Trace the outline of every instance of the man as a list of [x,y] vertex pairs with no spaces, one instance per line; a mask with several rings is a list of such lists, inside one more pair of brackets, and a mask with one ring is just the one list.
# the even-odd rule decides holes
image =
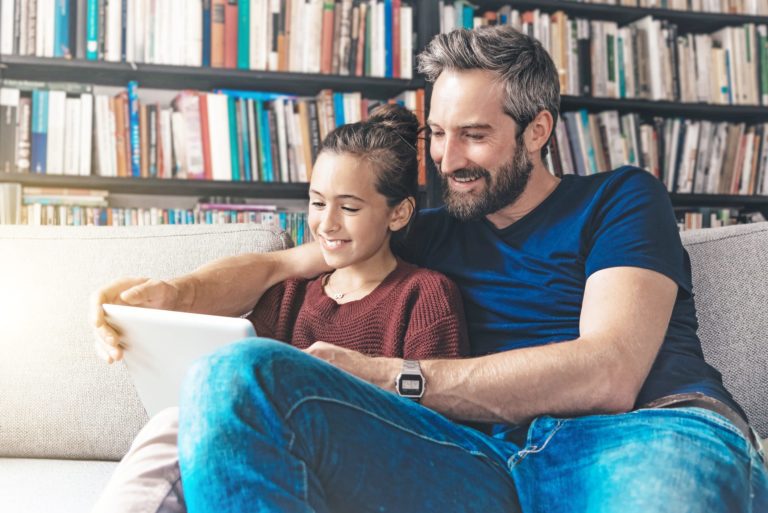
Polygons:
[[[723,387],[719,373],[704,362],[696,332],[689,263],[663,185],[641,170],[627,169],[586,177],[554,178],[541,161],[559,112],[558,76],[552,60],[537,42],[505,26],[437,36],[420,57],[420,71],[434,83],[429,120],[431,155],[444,179],[446,208],[423,213],[404,257],[450,275],[462,289],[474,358],[415,362],[370,357],[320,342],[304,352],[267,340],[241,342],[198,363],[189,375],[181,403],[179,451],[185,493],[189,511],[547,511],[768,511],[768,474],[741,409]],[[224,314],[243,314],[268,286],[292,276],[313,276],[325,270],[316,243],[280,253],[228,258],[173,281],[122,280],[96,297],[96,322],[106,359],[121,357],[114,334],[104,323],[99,304],[118,299],[131,304]],[[491,436],[454,421],[487,423]]]

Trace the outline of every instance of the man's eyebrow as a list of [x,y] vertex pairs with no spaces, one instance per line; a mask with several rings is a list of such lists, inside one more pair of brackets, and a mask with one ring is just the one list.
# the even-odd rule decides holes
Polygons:
[[[468,129],[472,129],[489,130],[493,129],[492,125],[485,123],[470,123],[464,124],[459,126],[458,128],[463,130]],[[430,119],[426,121],[427,126],[439,125]]]

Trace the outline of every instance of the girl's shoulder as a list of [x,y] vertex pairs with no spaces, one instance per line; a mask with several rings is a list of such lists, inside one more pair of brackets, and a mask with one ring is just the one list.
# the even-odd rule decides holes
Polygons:
[[406,261],[400,260],[399,267],[402,283],[418,289],[434,289],[435,291],[452,292],[458,291],[456,284],[449,278],[445,275],[437,271],[417,266]]

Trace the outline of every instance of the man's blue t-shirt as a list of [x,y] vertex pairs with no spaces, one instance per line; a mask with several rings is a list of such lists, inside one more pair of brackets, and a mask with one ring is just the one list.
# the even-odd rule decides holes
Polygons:
[[609,267],[628,266],[649,269],[666,275],[677,283],[679,290],[666,336],[651,371],[637,398],[637,407],[670,394],[699,392],[722,401],[743,414],[723,385],[720,373],[705,362],[697,334],[697,321],[693,299],[690,260],[682,245],[672,207],[666,190],[656,178],[641,169],[626,167],[613,171],[587,176],[566,175],[551,194],[535,209],[508,227],[498,230],[486,219],[461,223],[442,208],[422,211],[419,216],[403,256],[417,264],[444,273],[457,283],[463,295],[472,353],[478,355],[577,339],[579,335],[579,321],[586,281],[593,273]]

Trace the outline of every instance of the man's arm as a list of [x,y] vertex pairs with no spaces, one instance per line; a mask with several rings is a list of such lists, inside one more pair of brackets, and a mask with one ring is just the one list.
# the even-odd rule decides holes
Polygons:
[[[516,350],[466,360],[427,360],[421,362],[427,385],[422,404],[452,418],[471,421],[521,423],[541,414],[568,416],[628,411],[632,408],[665,336],[678,288],[671,279],[654,271],[629,267],[615,267],[596,272],[587,280],[580,321],[580,337],[575,340]],[[322,344],[307,350],[348,371],[389,390],[394,390],[394,378],[400,370],[402,359],[370,358],[339,352],[331,346]]]
[[291,249],[269,253],[255,253],[223,258],[204,265],[189,274],[166,281],[143,278],[125,278],[112,283],[93,294],[91,302],[91,323],[97,335],[96,346],[97,354],[110,363],[123,358],[118,335],[106,322],[102,306],[105,302],[152,308],[233,316],[241,315],[247,312],[270,287],[289,278],[310,278],[328,269],[317,243],[309,243]]

